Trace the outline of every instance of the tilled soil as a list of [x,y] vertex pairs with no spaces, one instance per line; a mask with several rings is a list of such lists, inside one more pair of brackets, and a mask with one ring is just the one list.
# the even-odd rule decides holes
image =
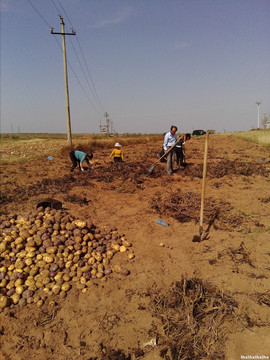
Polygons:
[[[184,359],[240,359],[242,355],[261,355],[270,356],[270,350],[268,338],[270,320],[269,267],[270,213],[269,207],[270,191],[269,181],[270,163],[270,149],[228,136],[210,136],[204,217],[204,229],[209,234],[202,242],[192,241],[199,232],[200,199],[204,143],[204,137],[187,142],[186,159],[188,165],[183,170],[177,170],[172,178],[166,175],[165,164],[157,162],[152,173],[148,169],[157,160],[156,156],[162,145],[162,139],[153,143],[131,145],[124,147],[125,162],[119,167],[109,160],[110,150],[96,149],[90,170],[81,173],[77,170],[70,174],[71,163],[64,150],[65,144],[57,139],[46,144],[35,142],[0,145],[2,154],[23,157],[25,161],[1,166],[1,215],[28,214],[36,210],[37,204],[44,199],[53,198],[62,202],[64,210],[74,217],[82,220],[89,219],[98,227],[116,228],[131,244],[135,257],[132,262],[117,253],[112,260],[112,266],[119,264],[130,269],[130,274],[124,277],[116,271],[102,279],[90,279],[84,293],[74,285],[64,298],[53,294],[46,298],[42,306],[32,303],[6,307],[1,313],[0,333],[3,359],[75,359],[90,360],[163,359],[167,360]],[[168,227],[157,224],[156,219],[161,219],[168,223]],[[32,160],[32,155],[40,151],[40,159]],[[54,156],[52,161],[47,159],[48,154]],[[87,137],[84,144],[87,149]]]

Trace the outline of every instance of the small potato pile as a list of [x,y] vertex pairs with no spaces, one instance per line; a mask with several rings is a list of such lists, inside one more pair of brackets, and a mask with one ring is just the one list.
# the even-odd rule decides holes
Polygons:
[[55,294],[64,297],[71,288],[75,286],[83,292],[87,292],[87,287],[91,285],[93,279],[104,279],[112,272],[116,272],[125,276],[129,274],[129,270],[117,265],[111,265],[111,260],[116,253],[126,253],[128,260],[133,261],[134,254],[130,249],[131,244],[124,237],[119,235],[115,227],[108,229],[104,228],[100,230],[89,220],[85,221],[79,220],[62,210],[39,208],[35,211],[26,216],[20,215],[1,215],[0,220],[0,310],[4,308],[33,303],[40,307],[47,297]]

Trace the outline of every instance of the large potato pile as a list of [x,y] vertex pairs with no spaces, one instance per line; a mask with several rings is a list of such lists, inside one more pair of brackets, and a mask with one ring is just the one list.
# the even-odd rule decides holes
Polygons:
[[104,229],[99,229],[92,224],[91,220],[85,221],[79,220],[62,210],[38,208],[35,212],[25,215],[1,215],[0,220],[0,309],[28,303],[35,303],[40,307],[47,297],[54,294],[64,297],[69,290],[74,286],[86,293],[93,279],[102,279],[114,271],[127,276],[130,270],[122,269],[120,265],[111,265],[111,260],[117,252],[126,253],[129,259],[134,259],[134,254],[130,249],[131,244],[124,237],[119,235],[116,228]]

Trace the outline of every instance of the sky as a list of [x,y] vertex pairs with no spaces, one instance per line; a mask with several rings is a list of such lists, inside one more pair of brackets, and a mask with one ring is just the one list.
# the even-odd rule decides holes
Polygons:
[[51,34],[50,27],[55,32],[61,32],[60,15],[64,18],[65,32],[76,31],[76,35],[65,35],[66,47],[71,126],[72,133],[98,133],[106,121],[104,113],[108,113],[114,129],[117,133],[162,133],[168,131],[172,124],[178,126],[179,132],[190,132],[196,129],[211,129],[220,132],[245,131],[257,127],[258,109],[256,101],[260,101],[260,126],[264,114],[270,114],[270,0],[262,0],[1,0],[1,132],[66,133],[67,126],[62,41],[62,36]]

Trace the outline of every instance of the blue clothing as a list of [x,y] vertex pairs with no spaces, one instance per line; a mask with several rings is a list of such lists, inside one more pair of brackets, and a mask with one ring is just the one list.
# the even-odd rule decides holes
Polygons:
[[164,138],[164,142],[163,147],[165,151],[169,150],[167,149],[174,145],[177,140],[177,137],[176,132],[173,136],[170,131],[168,132],[167,132]]
[[77,160],[82,164],[86,158],[87,157],[87,153],[85,153],[81,151],[75,150],[74,153],[76,160]]

